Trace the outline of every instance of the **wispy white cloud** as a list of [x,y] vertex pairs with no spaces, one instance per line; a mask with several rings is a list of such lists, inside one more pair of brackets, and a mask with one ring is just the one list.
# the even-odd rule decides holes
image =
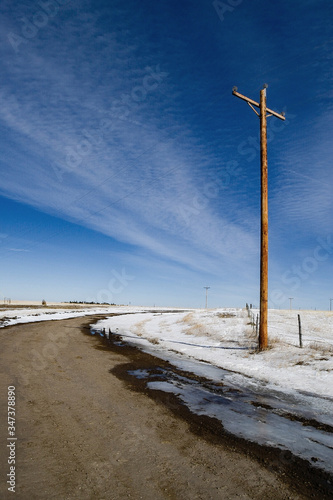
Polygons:
[[[195,205],[190,218],[184,216],[179,206],[191,207],[201,195],[203,182],[211,182],[204,172],[197,177],[201,166],[211,165],[218,160],[207,147],[193,135],[186,122],[180,123],[181,117],[175,103],[172,81],[158,60],[153,61],[148,71],[144,61],[134,55],[136,47],[120,48],[115,39],[99,40],[107,52],[116,54],[101,81],[91,67],[96,56],[100,59],[97,66],[102,66],[102,56],[95,52],[95,46],[85,53],[85,60],[80,61],[84,75],[77,74],[78,66],[74,52],[63,60],[61,52],[56,56],[56,49],[61,45],[60,32],[56,45],[41,54],[29,47],[29,66],[22,60],[15,69],[12,75],[31,89],[28,99],[20,93],[13,95],[10,87],[2,91],[0,116],[14,139],[19,136],[27,151],[16,152],[16,163],[8,167],[2,180],[2,191],[5,195],[107,234],[121,241],[145,248],[156,254],[196,268],[212,268],[211,259],[246,260],[255,250],[255,242],[251,230],[245,229],[217,213],[212,199],[206,197],[204,206]],[[71,21],[71,29],[74,34],[81,22],[82,43],[94,35],[97,17],[80,15]],[[47,91],[48,87],[57,89],[59,98],[55,104]],[[229,210],[234,201],[225,194]],[[161,119],[165,110],[170,114]],[[43,66],[43,78],[38,72]],[[59,65],[63,68],[59,78]]]
[[[330,232],[332,227],[333,191],[333,172],[331,166],[331,138],[328,132],[333,126],[331,115],[326,111],[320,117],[309,123],[306,130],[297,131],[293,130],[293,141],[288,142],[279,162],[280,176],[278,185],[275,190],[272,207],[277,213],[280,220],[284,220],[286,224],[297,224],[299,229],[316,234],[324,234]],[[296,121],[293,125],[298,128]]]
[[16,248],[8,248],[9,251],[16,252],[28,252],[31,250]]

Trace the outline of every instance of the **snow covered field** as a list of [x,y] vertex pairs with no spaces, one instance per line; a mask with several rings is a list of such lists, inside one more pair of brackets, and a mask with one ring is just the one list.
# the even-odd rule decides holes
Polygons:
[[[219,419],[227,431],[255,442],[279,448],[282,455],[286,450],[333,474],[333,313],[306,311],[269,311],[269,330],[270,347],[267,351],[258,353],[256,335],[246,310],[234,309],[213,310],[191,310],[184,312],[152,312],[122,315],[100,321],[93,327],[96,332],[106,331],[119,334],[125,342],[170,362],[184,373],[184,375],[166,374],[162,369],[160,375],[144,370],[132,375],[147,379],[147,386],[152,389],[173,393],[185,403],[193,412]],[[298,347],[298,312],[301,316],[303,333],[303,348]],[[207,382],[199,383],[186,376],[187,371],[205,378]]]
[[96,329],[116,330],[128,341],[157,356],[162,355],[164,359],[167,353],[178,353],[189,359],[204,361],[212,365],[246,375],[264,383],[270,383],[289,391],[298,390],[312,392],[316,394],[333,398],[333,313],[326,312],[306,311],[300,312],[303,332],[303,349],[299,348],[297,312],[270,310],[269,315],[269,341],[272,347],[263,353],[256,353],[257,342],[256,335],[246,310],[233,309],[195,310],[183,312],[159,313],[140,313],[111,318],[97,322]]
[[117,307],[113,306],[107,307],[103,306],[101,307],[95,306],[71,308],[60,307],[49,308],[51,307],[31,308],[7,308],[4,306],[0,308],[0,328],[21,323],[26,323],[40,321],[60,320],[75,317],[99,314],[108,314],[130,312],[142,312],[146,308],[137,307],[139,308]]

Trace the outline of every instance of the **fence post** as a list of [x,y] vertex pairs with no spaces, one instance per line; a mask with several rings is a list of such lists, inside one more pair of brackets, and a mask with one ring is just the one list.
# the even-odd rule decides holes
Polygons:
[[259,333],[259,316],[257,313],[256,320],[256,334],[258,337]]
[[301,321],[300,314],[298,314],[298,318],[299,334],[299,347],[301,348],[303,347],[302,342],[302,338]]

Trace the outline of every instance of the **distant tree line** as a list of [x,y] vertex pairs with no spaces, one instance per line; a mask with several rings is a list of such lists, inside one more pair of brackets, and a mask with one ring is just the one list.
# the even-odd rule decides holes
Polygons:
[[102,302],[98,302],[90,301],[92,302],[82,301],[68,301],[64,303],[76,304],[80,304],[97,305],[109,305],[113,306],[117,304],[114,303]]

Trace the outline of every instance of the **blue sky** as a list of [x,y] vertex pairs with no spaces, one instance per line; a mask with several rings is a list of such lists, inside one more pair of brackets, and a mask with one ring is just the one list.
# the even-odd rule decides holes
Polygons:
[[271,116],[268,122],[269,218],[269,307],[289,308],[289,297],[294,297],[293,307],[327,309],[333,293],[332,166],[332,2],[322,0],[268,1],[257,0],[195,1],[95,1],[57,0],[34,2],[2,0],[1,7],[1,49],[0,124],[1,132],[0,179],[1,226],[0,231],[1,273],[0,296],[28,300],[87,300],[162,306],[201,307],[205,302],[205,286],[209,286],[210,307],[259,305],[260,158],[259,153],[259,120],[247,104],[231,95],[232,86],[258,102],[261,87],[268,82],[267,106],[287,115],[285,123]]

